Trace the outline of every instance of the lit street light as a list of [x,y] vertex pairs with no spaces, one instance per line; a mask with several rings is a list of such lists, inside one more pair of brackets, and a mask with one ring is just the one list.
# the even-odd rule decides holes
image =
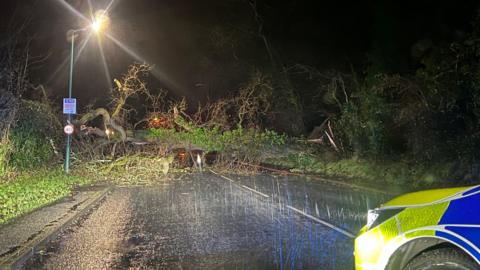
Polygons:
[[91,26],[94,32],[98,34],[102,33],[106,29],[108,28],[110,22],[109,18],[106,14],[106,11],[102,10],[100,10],[96,12]]
[[[70,64],[69,78],[68,89],[68,97],[70,101],[72,99],[73,77],[74,56],[75,42],[75,38],[78,33],[86,31],[90,28],[97,34],[101,34],[108,27],[109,23],[109,19],[104,10],[100,10],[96,12],[90,27],[72,30],[68,31],[67,36],[71,41]],[[64,171],[69,174],[70,166],[70,157],[71,133],[67,134],[66,151],[64,166]],[[67,115],[67,125],[71,125],[72,115],[70,111]]]

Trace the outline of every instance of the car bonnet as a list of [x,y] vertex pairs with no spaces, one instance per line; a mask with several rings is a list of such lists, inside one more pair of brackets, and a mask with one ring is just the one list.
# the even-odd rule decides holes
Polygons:
[[459,187],[453,188],[435,189],[429,190],[410,193],[405,194],[397,197],[393,199],[382,205],[379,209],[399,208],[412,207],[419,207],[453,200],[476,193],[480,192],[480,186],[471,186],[467,187]]

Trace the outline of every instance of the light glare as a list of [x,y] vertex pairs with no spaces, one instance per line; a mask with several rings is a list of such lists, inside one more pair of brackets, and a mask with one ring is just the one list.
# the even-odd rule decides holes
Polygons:
[[100,22],[99,22],[95,20],[92,24],[92,27],[94,31],[98,33],[100,30],[101,26]]
[[108,26],[109,22],[109,19],[104,10],[100,10],[96,12],[91,26],[94,32],[99,33],[103,32]]

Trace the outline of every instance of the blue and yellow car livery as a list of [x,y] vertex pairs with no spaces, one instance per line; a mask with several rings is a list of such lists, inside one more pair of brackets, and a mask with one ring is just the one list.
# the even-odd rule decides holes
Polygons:
[[360,232],[355,241],[355,264],[357,270],[405,269],[411,261],[426,251],[432,250],[438,247],[456,249],[458,253],[463,253],[471,265],[475,265],[475,269],[480,269],[480,186],[430,190],[407,194],[396,198],[376,209],[369,211],[367,224]]

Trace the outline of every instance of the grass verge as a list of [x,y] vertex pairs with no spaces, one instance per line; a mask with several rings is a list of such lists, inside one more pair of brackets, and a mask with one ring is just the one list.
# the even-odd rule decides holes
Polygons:
[[342,177],[342,181],[346,181],[371,187],[388,187],[392,189],[410,190],[457,185],[468,185],[474,182],[472,176],[468,174],[469,167],[453,163],[441,163],[428,166],[400,161],[373,161],[354,158],[342,159],[322,158],[322,156],[305,153],[295,153],[283,157],[267,159],[264,163],[290,169],[290,171],[311,174],[319,174],[331,177]]
[[0,183],[0,224],[3,224],[19,216],[32,211],[38,208],[53,202],[65,196],[69,195],[75,186],[80,185],[84,185],[90,183],[89,178],[75,175],[66,175],[61,169],[51,170],[44,169],[30,173],[17,176],[14,180],[3,183]]

